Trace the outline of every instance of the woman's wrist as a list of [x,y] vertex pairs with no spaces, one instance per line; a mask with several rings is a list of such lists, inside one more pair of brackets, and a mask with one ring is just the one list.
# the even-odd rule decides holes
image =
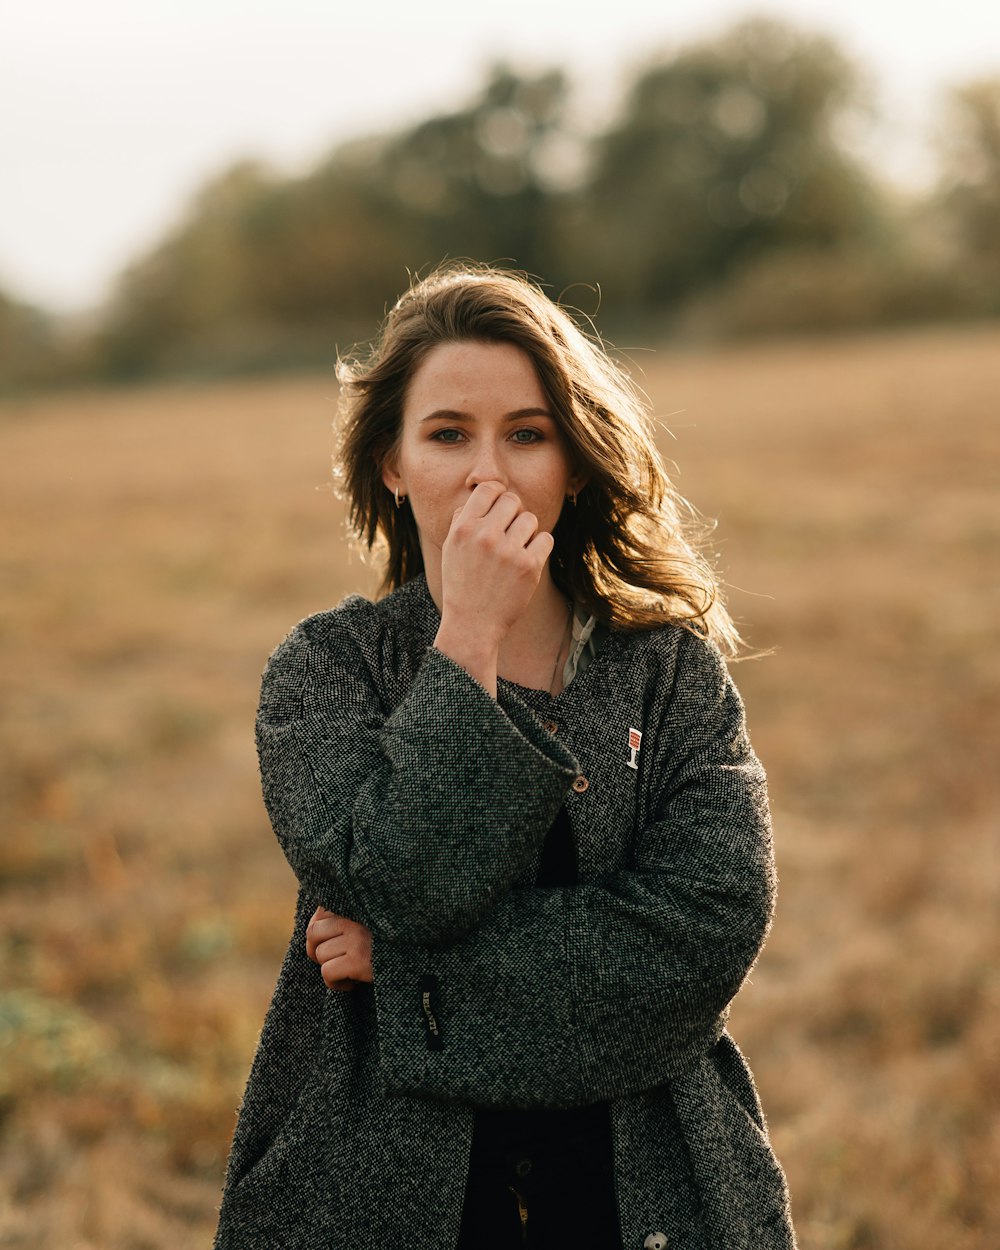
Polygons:
[[498,644],[472,636],[468,630],[451,627],[443,620],[432,645],[466,671],[496,699],[497,693]]

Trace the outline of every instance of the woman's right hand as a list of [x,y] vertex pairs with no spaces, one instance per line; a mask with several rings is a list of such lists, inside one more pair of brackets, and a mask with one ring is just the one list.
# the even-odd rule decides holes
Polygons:
[[495,694],[497,654],[501,643],[516,620],[523,614],[538,586],[554,544],[552,535],[538,529],[537,517],[523,508],[520,498],[497,481],[485,481],[475,487],[466,503],[455,511],[441,554],[442,598],[441,625],[433,645],[460,664]]

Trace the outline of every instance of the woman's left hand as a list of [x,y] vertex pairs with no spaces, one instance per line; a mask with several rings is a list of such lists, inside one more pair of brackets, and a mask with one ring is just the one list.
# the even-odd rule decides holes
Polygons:
[[371,958],[372,934],[367,927],[318,906],[306,929],[307,956],[319,965],[324,982],[332,990],[352,990],[357,983],[373,983]]

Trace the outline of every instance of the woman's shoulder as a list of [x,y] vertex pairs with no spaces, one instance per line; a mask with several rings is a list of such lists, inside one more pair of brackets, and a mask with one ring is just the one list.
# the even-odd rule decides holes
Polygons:
[[291,641],[311,645],[324,645],[335,639],[354,637],[360,641],[369,636],[376,636],[387,629],[408,625],[413,632],[437,631],[433,617],[436,612],[424,579],[414,579],[382,598],[373,600],[356,593],[347,596],[335,606],[309,615],[294,625],[279,645],[278,651]]
[[677,620],[665,620],[663,624],[640,630],[610,630],[603,646],[612,670],[621,675],[630,674],[643,685],[652,681],[661,699],[672,700],[679,695],[700,691],[709,698],[715,698],[734,685],[725,658],[716,643],[687,624]]
[[373,609],[377,606],[359,595],[351,595],[336,606],[310,614],[293,625],[269,655],[265,670],[266,675],[280,669],[293,670],[299,667],[307,667],[312,659],[344,647],[350,647],[371,633],[375,620]]
[[382,667],[388,655],[397,656],[402,652],[412,652],[418,658],[432,641],[437,629],[437,612],[423,579],[414,579],[381,599],[370,600],[359,594],[351,594],[334,607],[311,614],[295,624],[269,656],[264,676],[279,670],[295,673],[310,668],[315,671],[332,664],[354,664],[374,670]]
[[607,630],[607,637],[622,654],[636,655],[643,653],[684,663],[714,667],[726,664],[718,645],[694,625],[677,619],[665,618],[662,624],[645,628],[628,630],[612,627]]
[[334,606],[313,613],[300,620],[292,627],[278,648],[293,640],[300,640],[306,644],[322,645],[333,637],[364,631],[375,626],[378,619],[378,601],[372,601],[359,594],[351,594]]

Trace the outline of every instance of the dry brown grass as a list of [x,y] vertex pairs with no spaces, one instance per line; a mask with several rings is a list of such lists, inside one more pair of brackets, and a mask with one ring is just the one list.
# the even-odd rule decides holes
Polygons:
[[[0,409],[5,614],[0,625],[4,831],[0,852],[0,1113],[0,1246],[116,1250],[208,1245],[235,1107],[289,926],[293,883],[268,829],[258,797],[251,733],[258,675],[266,654],[293,621],[372,581],[341,544],[341,511],[326,488],[334,383],[328,378],[44,398]],[[997,952],[1000,672],[997,556],[1000,545],[1000,330],[992,328],[650,357],[644,383],[674,435],[663,446],[682,465],[681,488],[719,522],[722,560],[751,643],[776,652],[738,669],[756,745],[770,771],[782,889],[778,919],[765,956],[734,1011],[733,1030],[751,1057],[790,1180],[803,1247],[820,1250],[987,1250],[1000,1226],[1000,985]]]

